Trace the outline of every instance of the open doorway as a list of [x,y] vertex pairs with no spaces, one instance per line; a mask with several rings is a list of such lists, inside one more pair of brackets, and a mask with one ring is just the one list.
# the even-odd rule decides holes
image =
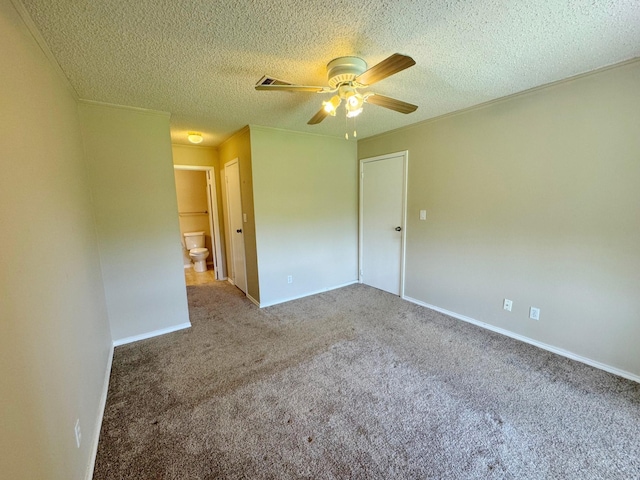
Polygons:
[[[175,165],[174,168],[181,238],[183,246],[183,261],[185,268],[185,279],[188,284],[199,284],[226,279],[226,272],[222,250],[219,221],[214,167],[207,167]],[[205,248],[209,251],[206,260],[206,270],[197,272],[194,268],[194,259],[190,257],[185,242],[184,234],[190,232],[204,232]]]

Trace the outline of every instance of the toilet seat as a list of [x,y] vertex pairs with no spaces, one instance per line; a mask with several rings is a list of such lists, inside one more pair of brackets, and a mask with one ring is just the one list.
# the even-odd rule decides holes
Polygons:
[[190,250],[189,252],[190,256],[192,254],[196,255],[201,254],[208,253],[208,249],[206,248],[198,247],[200,248],[195,248]]

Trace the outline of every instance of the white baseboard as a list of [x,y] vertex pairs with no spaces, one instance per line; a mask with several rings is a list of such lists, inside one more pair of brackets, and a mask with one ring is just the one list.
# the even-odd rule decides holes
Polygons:
[[162,335],[191,327],[190,321],[185,323],[173,326],[163,329],[153,331],[138,335],[128,337],[121,339],[114,340],[113,345],[115,347],[134,342]]
[[640,383],[640,376],[579,355],[574,353],[530,338],[477,320],[421,301],[404,295],[402,298],[408,301],[455,318],[475,325],[512,338],[565,357],[634,381]]
[[283,303],[314,295],[341,288],[354,284],[359,283],[359,280],[354,280],[343,284],[325,288],[320,290],[305,293],[300,295],[277,300],[270,302],[264,303],[260,303],[259,306],[261,308],[272,306]]
[[260,307],[260,303],[250,295],[248,294],[246,294],[246,297],[253,303],[257,306]]
[[92,480],[95,466],[100,435],[106,404],[113,358],[114,350],[114,346],[111,345],[109,353],[103,385],[103,388],[98,407],[98,415],[95,426],[95,430],[90,449],[90,457],[89,464],[86,471],[86,480]]

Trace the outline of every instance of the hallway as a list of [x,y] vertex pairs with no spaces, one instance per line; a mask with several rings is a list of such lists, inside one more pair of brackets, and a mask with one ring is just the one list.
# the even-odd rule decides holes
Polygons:
[[197,272],[191,267],[189,268],[185,268],[184,272],[185,274],[185,281],[187,286],[200,285],[212,283],[216,282],[214,270],[209,268],[204,272]]

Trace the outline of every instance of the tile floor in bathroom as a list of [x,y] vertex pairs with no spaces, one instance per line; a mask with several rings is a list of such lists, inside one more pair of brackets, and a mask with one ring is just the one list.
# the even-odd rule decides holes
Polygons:
[[206,272],[197,272],[191,267],[184,269],[186,284],[188,286],[205,284],[212,283],[216,282],[215,275],[213,269],[209,267]]

